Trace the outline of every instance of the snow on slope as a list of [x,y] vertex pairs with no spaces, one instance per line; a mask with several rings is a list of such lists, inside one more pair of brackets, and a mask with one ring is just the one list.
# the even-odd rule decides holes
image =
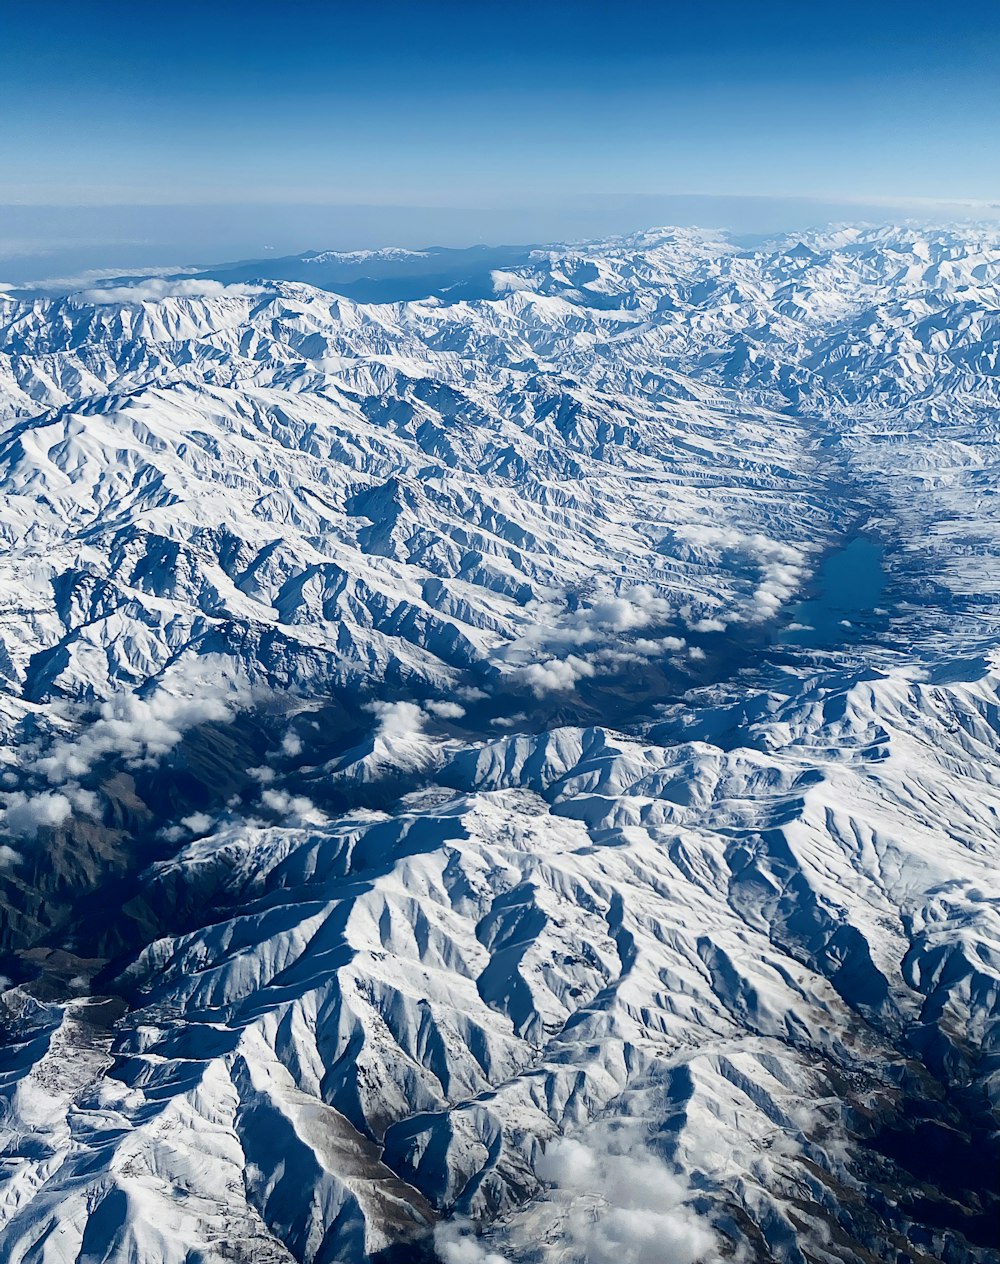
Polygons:
[[[306,285],[242,274],[236,283],[23,301],[0,295],[0,659],[6,836],[0,869],[6,1005],[0,1244],[10,1261],[342,1260],[429,1251],[433,1225],[441,1258],[676,1260],[991,1260],[995,1255],[1000,963],[1000,730],[995,495],[999,241],[987,231],[843,228],[748,249],[690,229],[542,251],[495,276],[496,298],[364,305]],[[885,544],[886,609],[858,611],[836,650],[797,648],[779,638],[829,553],[864,531]]]

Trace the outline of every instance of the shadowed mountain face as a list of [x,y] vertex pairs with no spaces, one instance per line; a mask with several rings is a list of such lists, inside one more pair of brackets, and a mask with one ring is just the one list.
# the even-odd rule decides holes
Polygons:
[[21,1264],[359,1260],[544,1261],[981,1262],[997,1259],[1000,733],[996,485],[1000,240],[988,230],[840,229],[748,246],[698,231],[666,230],[575,247],[311,255],[124,282],[52,300],[0,295],[0,939],[2,992],[0,1254]]

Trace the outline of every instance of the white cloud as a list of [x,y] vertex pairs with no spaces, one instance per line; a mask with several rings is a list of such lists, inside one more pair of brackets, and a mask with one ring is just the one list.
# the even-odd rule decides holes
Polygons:
[[508,1258],[484,1246],[476,1237],[472,1225],[464,1221],[444,1221],[435,1226],[434,1243],[437,1253],[444,1264],[509,1264]]
[[638,639],[630,646],[636,653],[645,658],[656,657],[664,653],[675,653],[684,649],[686,644],[684,639],[676,637],[664,637],[655,639],[643,638]]
[[547,662],[531,664],[519,670],[519,675],[531,689],[535,696],[540,698],[550,693],[572,691],[580,679],[591,678],[597,673],[592,663],[577,655],[572,654],[564,659],[551,658]]
[[217,281],[206,279],[192,279],[172,280],[151,278],[127,285],[85,289],[71,296],[77,302],[90,305],[117,304],[136,304],[144,302],[156,302],[169,298],[181,297],[189,298],[242,297],[254,296],[266,292],[264,287],[241,284],[226,285]]
[[290,757],[294,757],[300,755],[303,749],[303,743],[301,738],[297,734],[292,731],[288,731],[284,736],[281,745],[282,753]]
[[103,703],[97,720],[73,738],[59,738],[47,754],[37,761],[35,767],[54,785],[84,776],[103,758],[112,754],[120,756],[132,767],[150,763],[167,753],[181,740],[186,730],[206,722],[227,722],[232,719],[231,697],[206,685],[198,696],[177,696],[160,689],[147,700],[125,692]]
[[466,716],[465,708],[455,702],[431,700],[424,703],[424,709],[441,718],[448,719],[458,719]]
[[551,1141],[536,1165],[536,1176],[552,1186],[522,1218],[516,1216],[504,1227],[495,1226],[484,1239],[477,1236],[473,1225],[463,1218],[440,1223],[435,1230],[435,1247],[443,1264],[508,1264],[509,1258],[531,1259],[541,1264],[692,1264],[722,1264],[715,1231],[686,1204],[692,1193],[685,1180],[654,1154],[642,1147],[626,1152],[608,1129],[591,1130],[589,1141],[559,1138]]
[[294,796],[283,790],[266,789],[261,792],[261,802],[272,811],[291,818],[296,821],[304,818],[314,811],[314,803],[305,796]]
[[[800,587],[808,572],[808,559],[800,548],[771,539],[761,533],[748,534],[731,527],[721,527],[702,524],[686,524],[675,529],[676,538],[697,550],[741,552],[760,568],[760,580],[752,595],[744,617],[753,622],[762,622],[773,618]],[[702,620],[702,630],[709,630]]]
[[704,1264],[718,1259],[716,1234],[683,1202],[690,1192],[684,1181],[653,1153],[627,1154],[615,1152],[602,1142],[586,1144],[576,1140],[558,1139],[548,1146],[537,1167],[537,1175],[558,1187],[557,1201],[569,1200],[565,1245],[571,1258],[581,1258],[589,1264]]
[[32,796],[22,792],[15,792],[7,796],[4,810],[6,827],[12,836],[34,839],[42,828],[55,828],[65,823],[72,816],[72,805],[68,796],[60,792],[44,791]]
[[423,733],[424,724],[427,718],[424,710],[417,704],[405,701],[389,702],[378,701],[367,704],[366,709],[379,718],[378,736],[385,739],[397,739],[417,736]]
[[55,828],[65,823],[75,812],[92,817],[98,817],[100,809],[98,795],[73,783],[63,785],[58,791],[42,791],[34,794],[18,791],[6,795],[4,805],[6,827],[11,834],[18,837],[35,838],[42,828]]
[[[72,275],[35,279],[19,283],[12,288],[59,294],[66,294],[89,288],[97,281],[121,278],[128,270],[120,266],[116,268],[86,269]],[[154,267],[144,267],[142,279],[194,273],[199,269],[176,264]],[[20,256],[49,253],[44,248],[25,250],[15,252]],[[9,252],[3,249],[5,243],[0,240],[0,257]]]
[[[536,697],[540,698],[550,693],[567,692],[574,689],[579,680],[593,678],[602,669],[619,669],[632,665],[642,666],[650,660],[676,654],[685,649],[686,640],[673,636],[655,638],[638,638],[633,641],[623,641],[587,652],[571,653],[565,657],[554,657],[519,668],[517,674],[532,690]],[[704,656],[701,650],[688,650],[689,658],[696,659]]]
[[0,868],[6,868],[21,863],[23,856],[13,848],[5,844],[0,844]]
[[196,812],[185,817],[181,818],[181,824],[193,834],[206,834],[213,824],[213,819],[209,814],[202,812]]
[[560,609],[551,603],[539,603],[534,612],[535,623],[517,642],[523,646],[539,646],[552,650],[562,646],[579,647],[607,642],[615,637],[670,622],[676,613],[671,603],[648,585],[636,585],[618,594],[606,594],[575,610]]
[[761,582],[756,589],[753,596],[754,609],[760,621],[773,618],[781,608],[797,590],[805,575],[804,565],[794,565],[784,562],[771,562],[764,566]]
[[648,627],[654,623],[663,623],[672,617],[673,609],[670,603],[647,585],[637,585],[618,596],[602,599],[581,613],[586,623],[600,628],[619,632]]
[[540,660],[517,667],[517,673],[537,696],[572,690],[581,679],[591,678],[603,670],[614,670],[683,651],[687,642],[678,636],[635,636],[639,632],[676,621],[678,613],[670,601],[650,586],[641,583],[619,593],[604,594],[575,610],[561,609],[551,602],[535,604],[531,611],[535,623],[500,655],[508,661],[522,660],[528,653]]

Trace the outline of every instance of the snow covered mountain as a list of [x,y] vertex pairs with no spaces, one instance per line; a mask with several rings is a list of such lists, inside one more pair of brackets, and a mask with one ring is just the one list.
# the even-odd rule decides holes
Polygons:
[[[839,228],[751,246],[684,229],[533,251],[469,260],[387,251],[136,280],[43,300],[0,290],[0,949],[2,956],[0,1255],[14,1264],[381,1260],[654,1262],[991,1261],[1000,1258],[1000,522],[996,505],[1000,395],[1000,236],[992,229]],[[398,297],[373,304],[330,291],[338,280]]]

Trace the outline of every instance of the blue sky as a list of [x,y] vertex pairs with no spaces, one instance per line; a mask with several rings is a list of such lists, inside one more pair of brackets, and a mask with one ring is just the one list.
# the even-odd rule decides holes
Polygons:
[[995,4],[906,1],[743,3],[519,2],[482,3],[288,0],[46,3],[14,4],[4,3],[0,63],[7,120],[0,133],[0,176],[5,200],[131,202],[260,200],[475,204],[601,192],[795,195],[861,197],[1000,198],[1000,13]]
[[198,206],[210,204],[417,207],[485,211],[691,194],[895,203],[911,199],[1000,201],[1000,11],[981,0],[868,0],[635,3],[628,0],[358,1],[113,0],[1,0],[3,34],[0,38],[0,204]]

